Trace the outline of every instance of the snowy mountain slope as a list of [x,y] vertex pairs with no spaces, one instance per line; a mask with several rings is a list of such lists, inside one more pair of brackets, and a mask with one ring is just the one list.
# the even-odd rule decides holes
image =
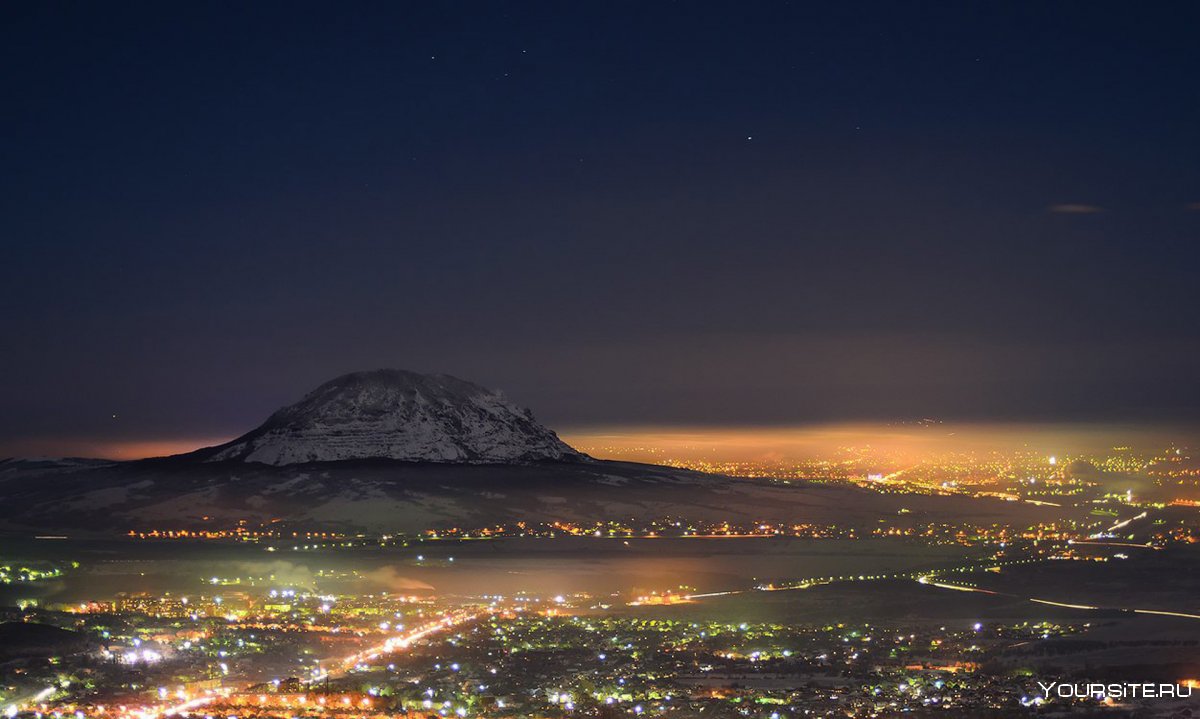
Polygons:
[[428,375],[392,369],[348,374],[321,385],[298,402],[276,412],[262,426],[229,443],[192,454],[206,462],[241,461],[281,466],[311,462],[381,459],[443,463],[494,464],[572,460],[586,458],[561,441],[555,433],[537,422],[529,411],[509,403],[501,394],[446,374]]

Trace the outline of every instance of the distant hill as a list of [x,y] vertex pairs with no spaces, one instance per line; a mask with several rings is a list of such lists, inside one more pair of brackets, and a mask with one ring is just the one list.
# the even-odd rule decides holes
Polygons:
[[590,461],[489,464],[423,463],[383,459],[309,463],[280,466],[236,461],[199,462],[189,458],[167,458],[68,470],[51,467],[0,472],[0,528],[33,533],[55,532],[113,534],[134,529],[228,528],[243,519],[252,526],[281,520],[301,529],[378,533],[411,532],[452,527],[476,528],[511,522],[583,522],[671,517],[738,522],[832,523],[869,527],[905,508],[905,521],[945,520],[1030,521],[1050,510],[1022,503],[952,497],[884,494],[845,484],[739,479],[653,465],[595,460]]

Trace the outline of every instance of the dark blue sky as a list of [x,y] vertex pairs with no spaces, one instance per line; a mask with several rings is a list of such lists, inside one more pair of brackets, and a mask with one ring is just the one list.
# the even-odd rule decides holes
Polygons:
[[383,366],[450,372],[506,391],[552,424],[795,422],[936,415],[964,419],[1190,419],[1200,407],[1200,355],[1196,271],[1200,253],[1200,6],[1188,3],[104,3],[10,2],[0,8],[0,238],[0,302],[5,338],[0,356],[0,451],[33,437],[159,437],[235,434],[334,374]]

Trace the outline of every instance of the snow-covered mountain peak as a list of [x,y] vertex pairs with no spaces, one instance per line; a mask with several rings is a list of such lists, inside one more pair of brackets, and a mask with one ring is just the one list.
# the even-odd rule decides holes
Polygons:
[[446,463],[514,463],[549,460],[572,460],[584,457],[557,438],[555,433],[537,422],[529,410],[512,405],[499,393],[445,374],[426,375],[402,370],[387,369],[347,374],[323,384],[297,402],[274,413],[262,426],[227,444],[202,452],[206,461],[238,460],[276,465],[375,458]]

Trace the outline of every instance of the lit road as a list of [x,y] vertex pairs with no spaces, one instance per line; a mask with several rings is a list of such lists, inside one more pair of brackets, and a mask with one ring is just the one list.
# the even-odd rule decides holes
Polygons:
[[[323,661],[323,664],[331,665],[329,669],[321,669],[304,683],[311,684],[344,675],[360,665],[390,653],[402,650],[428,637],[475,619],[489,612],[484,611],[457,610],[448,613],[440,619],[420,626],[373,646],[347,656]],[[208,693],[190,698],[185,695],[181,703],[134,714],[137,719],[152,719],[181,714],[204,705],[230,693],[226,691],[218,693]]]
[[342,658],[323,661],[322,664],[332,664],[331,668],[318,670],[313,677],[304,683],[311,684],[347,673],[359,665],[396,651],[402,650],[427,637],[478,618],[491,611],[482,611],[458,610],[450,613],[438,620],[413,629],[403,634],[392,637],[381,643]]
[[1147,517],[1148,513],[1144,511],[1133,517],[1123,520],[1117,522],[1102,532],[1091,535],[1088,539],[1099,539],[1111,536],[1113,532],[1124,528],[1133,522]]
[[996,591],[938,581],[933,580],[932,576],[923,576],[916,579],[918,583],[928,586],[946,590],[1018,598],[1034,603],[1065,608],[1093,611],[1098,610],[1121,611],[1139,614],[1154,615],[1200,620],[1200,614],[1162,610],[1109,606],[1104,606],[1064,602],[1032,597],[1027,597],[1016,594]]
[[[760,585],[755,587],[731,589],[681,595],[681,599],[689,601],[759,592],[772,592],[805,590],[813,587],[838,583],[879,581],[903,579],[912,579],[926,583],[935,573],[928,570],[913,570],[913,571],[878,574],[848,575],[812,578],[791,581],[781,584]],[[984,562],[974,562],[960,567],[938,570],[937,574],[953,572],[972,572],[1007,566],[1047,561],[1043,558],[1024,558],[1019,559]],[[635,606],[655,603],[641,599],[628,604]],[[957,588],[957,585],[947,585],[943,588]],[[977,590],[985,594],[987,590]]]
[[[491,613],[494,609],[461,609],[448,612],[438,620],[427,623],[348,656],[324,660],[321,664],[328,668],[318,669],[312,678],[304,683],[309,684],[344,675],[362,664],[390,653],[403,650],[415,643],[434,635]],[[157,719],[184,714],[227,697],[232,693],[232,688],[212,689],[201,689],[194,687],[185,687],[164,697],[161,703],[136,706],[122,705],[91,709],[88,714],[92,716],[107,716],[122,719]],[[27,696],[0,708],[12,716],[21,711],[47,712],[63,708],[49,706],[46,702],[55,691],[52,687],[33,695]]]

